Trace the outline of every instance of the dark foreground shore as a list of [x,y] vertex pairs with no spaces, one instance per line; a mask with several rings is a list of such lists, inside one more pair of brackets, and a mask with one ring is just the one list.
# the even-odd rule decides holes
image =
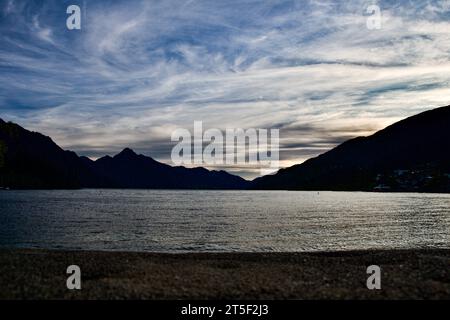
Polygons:
[[[12,250],[0,250],[0,299],[450,299],[450,250],[371,251],[361,252],[301,253],[212,253],[178,254],[66,251],[56,251],[16,249]],[[81,269],[82,289],[71,291],[66,288],[66,270],[69,265],[78,265]],[[366,267],[375,264],[382,268],[381,290],[368,290],[366,286],[367,276]]]

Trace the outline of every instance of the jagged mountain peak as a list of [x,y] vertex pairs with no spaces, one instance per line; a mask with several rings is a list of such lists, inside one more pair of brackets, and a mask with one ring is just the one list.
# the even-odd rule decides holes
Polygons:
[[127,147],[125,148],[114,157],[133,157],[137,156],[137,153],[136,153],[131,149]]
[[58,146],[48,137],[25,129],[16,124],[0,122],[0,187],[28,189],[93,188],[133,188],[156,189],[244,189],[249,182],[240,177],[229,174],[220,176],[205,169],[191,169],[180,167],[174,167],[157,161],[144,155],[139,155],[129,148],[125,148],[113,157],[105,156],[94,161],[84,157],[79,157],[75,152],[65,151]]

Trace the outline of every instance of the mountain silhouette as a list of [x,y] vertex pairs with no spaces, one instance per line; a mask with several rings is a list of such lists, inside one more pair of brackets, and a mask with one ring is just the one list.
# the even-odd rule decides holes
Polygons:
[[90,161],[89,167],[99,174],[111,181],[113,185],[123,188],[134,188],[193,189],[242,189],[247,187],[248,182],[240,177],[232,175],[224,171],[210,171],[204,168],[196,168],[174,167],[159,162],[149,157],[137,154],[129,148],[126,148],[114,157],[106,156],[101,158],[96,161]]
[[450,105],[424,112],[396,123],[368,137],[360,137],[347,141],[333,149],[315,158],[310,159],[301,164],[279,170],[276,174],[258,178],[252,181],[251,188],[256,189],[314,190],[369,191],[403,191],[450,192]]
[[63,150],[48,137],[36,132],[31,132],[11,122],[7,123],[0,119],[0,187],[31,189],[90,188],[230,189],[244,189],[365,191],[450,192],[450,105],[422,113],[398,122],[370,136],[354,138],[321,155],[294,166],[279,170],[276,174],[257,178],[251,182],[223,171],[210,171],[204,168],[173,167],[137,153],[127,147],[113,157],[105,156],[94,161],[86,157],[79,157],[76,153]]
[[65,151],[53,142],[50,138],[39,133],[27,131],[18,125],[10,122],[7,123],[0,119],[0,187],[20,188],[29,189],[52,188],[56,189],[61,188],[102,187],[106,185],[106,181],[91,171],[75,153],[70,151]]
[[62,189],[85,188],[152,188],[183,189],[242,189],[247,187],[249,182],[240,177],[232,175],[224,171],[210,171],[204,168],[197,168],[173,167],[159,162],[149,157],[137,154],[128,147],[114,157],[106,156],[94,161],[86,157],[79,157],[76,153],[63,150],[48,137],[36,132],[31,132],[11,122],[5,122],[0,119],[0,187],[4,187],[19,189]]

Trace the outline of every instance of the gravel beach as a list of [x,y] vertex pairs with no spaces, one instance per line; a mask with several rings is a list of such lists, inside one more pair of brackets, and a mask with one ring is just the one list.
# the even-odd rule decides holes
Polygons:
[[[450,250],[410,250],[308,253],[194,253],[180,254],[78,251],[54,251],[34,249],[1,249],[0,257],[0,299],[450,299]],[[81,268],[82,290],[68,290],[66,286],[67,277],[66,270],[69,265],[77,265]],[[366,286],[368,275],[365,271],[369,265],[379,265],[381,269],[381,290],[368,290]]]

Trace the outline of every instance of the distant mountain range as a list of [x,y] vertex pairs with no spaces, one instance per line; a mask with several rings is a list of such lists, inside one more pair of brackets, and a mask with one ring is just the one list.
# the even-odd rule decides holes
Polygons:
[[7,123],[0,119],[0,187],[5,187],[17,189],[61,189],[84,188],[134,188],[189,189],[243,189],[248,187],[249,182],[240,177],[232,175],[224,171],[212,171],[202,168],[196,168],[174,167],[161,163],[143,155],[138,155],[128,148],[113,157],[106,156],[94,161],[84,157],[79,157],[76,153],[63,150],[48,137],[36,132],[31,132],[13,123]]
[[94,161],[70,151],[65,151],[55,144],[50,138],[39,133],[29,131],[16,124],[0,120],[0,186],[19,189],[104,188],[193,189],[320,190],[357,191],[450,192],[450,105],[422,113],[396,123],[368,137],[360,137],[350,140],[323,154],[298,165],[279,170],[276,174],[258,178],[250,182],[223,171],[210,171],[204,168],[173,167],[143,155],[139,155],[127,148],[113,157],[106,156]]
[[257,189],[314,190],[371,191],[387,191],[450,192],[450,105],[422,113],[398,122],[368,137],[360,137],[347,141],[333,149],[317,157],[295,166],[279,170],[276,174],[255,179],[250,188]]

